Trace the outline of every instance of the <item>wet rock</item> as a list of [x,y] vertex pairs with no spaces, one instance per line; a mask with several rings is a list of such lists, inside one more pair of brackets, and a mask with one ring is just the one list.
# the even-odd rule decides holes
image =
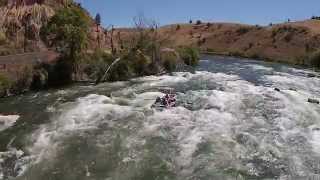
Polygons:
[[40,70],[35,71],[33,75],[33,78],[31,86],[32,89],[36,90],[45,88],[47,86],[48,80],[49,78],[48,73],[47,71],[43,69],[38,69]]
[[279,88],[275,88],[274,90],[280,92],[281,90]]
[[320,104],[320,101],[316,99],[313,99],[309,98],[308,101],[310,103],[316,104]]
[[316,75],[311,73],[308,73],[307,76],[311,78],[316,77]]
[[311,130],[315,131],[320,131],[320,128],[318,127],[316,127]]
[[289,88],[290,91],[297,91],[297,89],[293,88]]

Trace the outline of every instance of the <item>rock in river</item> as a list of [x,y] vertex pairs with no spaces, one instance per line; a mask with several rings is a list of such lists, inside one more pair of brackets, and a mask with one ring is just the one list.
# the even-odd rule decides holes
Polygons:
[[316,99],[313,99],[309,98],[308,101],[310,103],[316,104],[320,104],[320,101]]

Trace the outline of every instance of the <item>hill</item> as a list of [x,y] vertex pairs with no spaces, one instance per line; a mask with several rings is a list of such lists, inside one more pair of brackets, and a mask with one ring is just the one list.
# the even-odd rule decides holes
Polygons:
[[[167,46],[174,48],[175,47],[192,45],[200,48],[202,52],[227,55],[246,57],[257,59],[262,59],[276,61],[294,64],[308,64],[308,56],[317,51],[320,47],[320,20],[307,20],[305,21],[279,24],[267,26],[249,25],[226,23],[210,23],[188,24],[177,24],[164,26],[159,29],[159,34],[167,40]],[[133,33],[132,29],[117,29],[118,33],[120,33],[122,41],[128,37]],[[122,43],[116,42],[118,45]]]

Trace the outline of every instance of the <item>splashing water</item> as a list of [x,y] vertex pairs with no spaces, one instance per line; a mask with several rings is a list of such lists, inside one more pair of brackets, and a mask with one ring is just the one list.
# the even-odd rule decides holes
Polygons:
[[[22,116],[13,126],[1,132],[0,179],[14,178],[20,180],[40,180],[44,179],[75,180],[87,179],[98,180],[118,180],[135,179],[139,180],[164,179],[192,180],[197,179],[285,179],[320,177],[320,106],[306,102],[310,98],[320,98],[320,79],[307,77],[309,70],[296,68],[283,65],[216,57],[204,57],[195,73],[177,72],[172,75],[152,76],[134,79],[126,82],[107,83],[96,86],[76,86],[59,91],[55,90],[11,98],[0,104],[0,108],[8,112],[13,110]],[[163,95],[158,88],[164,86],[172,88],[177,92],[178,106],[160,111],[150,108],[157,96]],[[280,92],[273,90],[279,88]]]

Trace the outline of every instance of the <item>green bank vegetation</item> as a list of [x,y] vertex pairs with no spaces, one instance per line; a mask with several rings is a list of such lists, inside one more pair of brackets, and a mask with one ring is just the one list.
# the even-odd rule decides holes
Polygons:
[[[39,89],[58,85],[62,85],[76,81],[86,81],[99,83],[106,81],[117,81],[147,75],[155,75],[161,73],[175,71],[178,64],[183,63],[192,66],[196,66],[199,59],[199,54],[197,49],[190,47],[181,47],[177,49],[170,49],[165,46],[169,44],[168,37],[160,36],[158,30],[158,24],[154,21],[148,19],[141,15],[133,19],[135,24],[134,31],[130,37],[115,46],[112,41],[113,37],[114,28],[110,29],[108,33],[111,39],[111,48],[101,48],[100,45],[94,48],[89,46],[90,42],[90,28],[94,27],[99,28],[101,21],[100,15],[96,16],[95,20],[91,19],[88,14],[81,7],[72,3],[60,9],[41,27],[40,34],[41,39],[45,42],[48,47],[56,49],[60,56],[56,63],[52,64],[38,64],[23,75],[26,78],[18,78],[15,89]],[[13,86],[6,77],[2,75],[0,79],[1,89],[13,89]],[[120,57],[120,62],[114,64],[107,75],[105,73],[109,66]],[[0,32],[0,42],[6,40]],[[100,39],[96,41],[100,42]]]

